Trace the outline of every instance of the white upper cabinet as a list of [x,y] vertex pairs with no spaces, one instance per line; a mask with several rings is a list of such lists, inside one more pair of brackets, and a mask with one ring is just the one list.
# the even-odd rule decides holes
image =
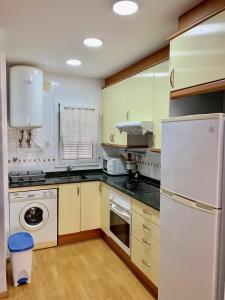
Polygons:
[[225,78],[225,10],[219,14],[211,18],[186,32],[173,39],[170,44],[170,69],[171,75],[170,79],[171,83],[171,91],[182,89],[215,81],[220,80]]
[[170,62],[166,61],[155,66],[154,70],[155,70],[154,94],[154,119],[153,117],[154,125],[154,147],[160,149],[161,147],[161,120],[163,119],[167,119],[169,116],[169,107],[170,97],[169,76],[169,63]]
[[153,121],[154,125],[154,148],[161,148],[161,120],[169,117],[169,102],[170,98],[169,79],[169,65],[168,60],[150,68],[103,90],[103,143],[127,146],[127,135],[123,133],[121,135],[116,127],[116,123],[131,121]]
[[150,68],[129,78],[123,81],[124,86],[126,91],[127,110],[126,117],[126,121],[152,121],[153,119],[154,86],[154,68]]

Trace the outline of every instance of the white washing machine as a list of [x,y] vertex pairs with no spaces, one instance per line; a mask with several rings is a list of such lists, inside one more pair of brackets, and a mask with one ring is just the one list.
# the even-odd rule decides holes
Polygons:
[[13,192],[9,194],[10,208],[10,234],[12,234],[21,231],[29,232],[33,237],[35,246],[34,249],[46,248],[48,247],[57,246],[57,189],[47,189],[45,190],[41,190],[21,192]]

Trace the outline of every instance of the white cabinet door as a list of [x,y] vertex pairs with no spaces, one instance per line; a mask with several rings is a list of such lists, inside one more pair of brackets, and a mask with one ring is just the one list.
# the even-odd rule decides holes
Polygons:
[[80,183],[74,183],[70,184],[61,184],[59,187],[58,213],[58,234],[60,235],[69,234],[73,233],[80,232]]
[[110,214],[109,197],[110,190],[106,184],[101,183],[101,201],[100,214],[101,228],[108,236],[109,234],[109,229],[110,225],[109,224]]
[[124,88],[125,86],[127,105],[127,117],[126,121],[136,121],[140,120],[147,121],[152,121],[153,119],[154,109],[153,111],[154,105],[154,67],[152,67],[123,81]]
[[85,182],[81,183],[81,208],[80,212],[81,216],[81,231],[91,230],[100,228],[100,182],[94,181],[92,182]]
[[202,202],[217,208],[221,208],[221,192],[222,170],[223,144],[224,120],[222,114],[210,114],[208,115],[170,119],[170,121],[162,123],[162,141],[161,164],[161,184],[162,188],[169,190],[184,197],[192,199],[197,201]]
[[103,90],[103,143],[120,145],[127,146],[127,133],[120,133],[116,126],[117,123],[124,122],[126,119],[127,108],[126,103],[125,88],[122,81],[118,83],[107,88]]
[[171,90],[177,90],[210,82],[225,78],[225,10],[219,14],[202,23],[188,31],[173,39],[170,44],[170,68],[171,72],[174,72],[174,86],[171,87]]
[[217,289],[217,275],[218,267],[217,263],[218,255],[218,246],[219,242],[218,235],[220,223],[220,210],[215,210],[212,212],[207,212],[175,201],[169,197],[161,194],[160,225],[160,265],[159,300],[218,300],[216,295]]
[[166,61],[155,66],[155,71],[154,92],[154,119],[153,117],[154,123],[154,147],[157,148],[161,148],[161,120],[169,117],[169,107],[170,97],[169,76],[169,65],[168,61]]

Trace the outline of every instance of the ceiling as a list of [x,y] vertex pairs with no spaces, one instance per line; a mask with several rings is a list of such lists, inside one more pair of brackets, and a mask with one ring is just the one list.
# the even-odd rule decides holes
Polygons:
[[[37,66],[46,71],[85,77],[104,78],[125,67],[160,48],[166,44],[166,37],[177,30],[177,17],[202,1],[200,0],[137,0],[140,6],[138,13],[130,16],[120,16],[112,13],[112,0],[9,0],[1,0],[0,11],[0,48],[6,49],[7,59],[10,64],[28,64]],[[104,46],[99,49],[91,49],[84,46],[82,41],[85,37],[100,37],[104,42]],[[84,64],[80,67],[66,66],[65,61],[70,58],[80,58]]]

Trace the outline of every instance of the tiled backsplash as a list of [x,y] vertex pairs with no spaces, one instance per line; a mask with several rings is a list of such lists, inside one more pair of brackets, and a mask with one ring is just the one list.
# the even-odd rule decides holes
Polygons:
[[160,180],[160,172],[161,168],[160,159],[160,154],[158,153],[150,152],[148,151],[144,154],[143,154],[140,160],[139,167],[138,166],[139,170],[140,174],[141,174],[145,176],[150,177],[155,179]]
[[[137,151],[136,153],[138,154],[139,158],[138,170],[142,175],[153,178],[159,180],[160,180],[161,160],[161,155],[158,153],[152,152],[148,150],[142,152]],[[121,148],[105,147],[105,155],[111,156],[113,157],[117,157],[121,154],[125,155],[130,152],[129,151],[130,150],[126,151],[126,150]],[[131,152],[133,154],[136,152],[132,151]]]
[[[21,149],[19,146],[19,140],[21,136],[21,133],[19,129],[11,128],[8,129],[8,153],[9,171],[19,171],[26,170],[41,169],[47,171],[55,171],[55,161],[54,140],[54,136],[53,129],[51,132],[51,128],[45,128],[50,124],[46,124],[43,128],[32,130],[32,145],[30,149],[26,143],[27,135],[27,131],[25,131],[24,136],[23,146]],[[140,173],[145,176],[160,180],[160,154],[148,151],[139,154],[139,160],[138,169]],[[109,148],[105,154],[111,156],[118,156],[121,154],[127,154],[123,149],[113,148]],[[133,155],[135,153],[132,151]]]
[[9,152],[8,161],[9,171],[19,171],[26,170],[39,169],[50,170],[54,168],[54,160],[55,162],[54,153],[54,148],[53,141],[48,139],[47,134],[44,127],[43,128],[32,130],[32,138],[31,147],[29,148],[26,142],[27,136],[27,130],[24,134],[24,139],[22,147],[23,148],[19,147],[19,140],[21,136],[20,130],[12,128],[8,128],[8,154]]
[[54,170],[54,161],[55,157],[54,144],[54,100],[45,96],[44,105],[43,127],[31,131],[32,135],[31,140],[32,140],[30,149],[26,141],[28,134],[27,129],[24,133],[24,136],[22,148],[19,147],[19,140],[21,137],[21,130],[14,128],[8,128],[8,153],[9,171],[18,171],[27,170],[42,169],[48,171]]

